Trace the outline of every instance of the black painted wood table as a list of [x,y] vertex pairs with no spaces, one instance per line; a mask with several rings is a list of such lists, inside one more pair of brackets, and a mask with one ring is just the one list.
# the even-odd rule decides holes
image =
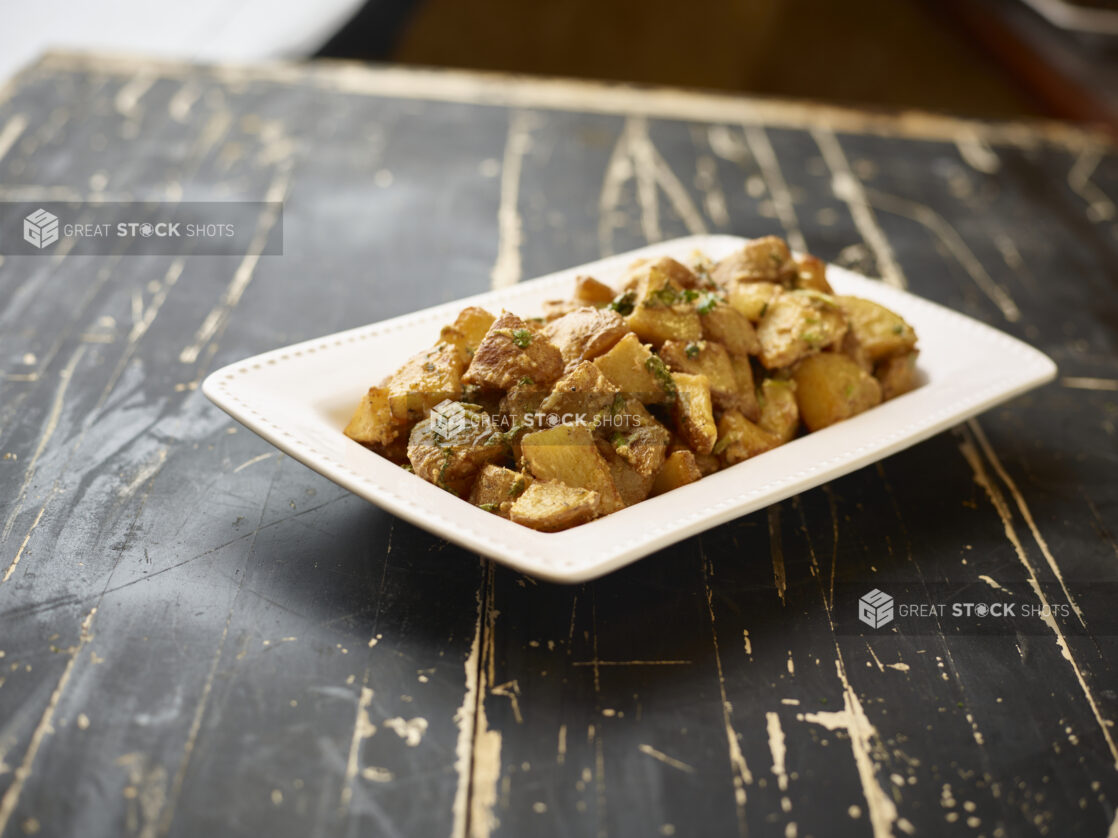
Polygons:
[[[283,200],[283,256],[7,255],[0,278],[0,835],[181,836],[868,835],[1118,835],[1118,704],[1113,617],[1118,566],[1118,285],[1118,156],[1098,137],[1068,126],[990,124],[598,85],[329,65],[217,68],[53,54],[22,73],[0,95],[0,197],[4,200]],[[206,402],[197,384],[213,368],[270,348],[414,310],[656,240],[697,231],[771,234],[960,310],[1037,345],[1061,364],[1059,381],[858,473],[690,539],[593,583],[556,587],[495,566],[374,508],[285,457]],[[999,621],[905,617],[877,629],[857,623],[858,597],[878,588],[905,604],[1016,601],[1019,614]]]

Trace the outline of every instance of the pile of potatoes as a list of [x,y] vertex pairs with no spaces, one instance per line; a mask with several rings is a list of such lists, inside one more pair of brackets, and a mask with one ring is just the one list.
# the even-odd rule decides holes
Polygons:
[[[478,307],[467,308],[441,331],[437,344],[415,356],[365,395],[345,430],[347,436],[480,508],[537,530],[557,532],[687,484],[791,441],[802,431],[815,432],[915,387],[916,333],[899,315],[871,301],[833,294],[822,262],[811,256],[793,257],[783,239],[768,236],[715,263],[696,253],[686,265],[670,258],[634,263],[616,290],[588,276],[577,277],[572,299],[546,303],[544,317],[523,319],[505,310],[498,317]],[[439,421],[449,407],[456,420],[452,434]]]

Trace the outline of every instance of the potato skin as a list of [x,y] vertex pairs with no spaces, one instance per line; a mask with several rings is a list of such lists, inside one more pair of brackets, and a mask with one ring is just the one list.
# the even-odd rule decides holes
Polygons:
[[803,359],[792,373],[796,384],[796,399],[802,419],[810,431],[816,431],[862,412],[880,403],[882,395],[880,383],[848,357],[835,353],[822,353]]
[[710,454],[717,438],[717,429],[714,421],[712,403],[709,384],[705,376],[676,373],[671,376],[677,387],[677,397],[673,404],[677,427],[680,435],[696,454]]
[[416,475],[461,497],[469,492],[479,471],[487,464],[503,461],[508,458],[508,450],[501,435],[496,432],[488,415],[479,411],[467,411],[465,428],[446,439],[435,430],[430,417],[416,424],[409,439],[407,454]]
[[892,357],[878,363],[874,371],[875,376],[881,384],[883,401],[891,399],[915,389],[918,383],[915,366],[919,351],[915,350],[904,354]]
[[548,323],[542,332],[560,352],[567,369],[583,360],[591,360],[608,351],[629,331],[623,319],[614,310],[600,309],[587,306],[576,309]]
[[531,476],[496,465],[487,464],[479,472],[470,493],[469,502],[480,507],[484,507],[502,517],[508,518],[511,507],[515,501],[534,480]]
[[794,438],[799,428],[800,414],[795,393],[796,385],[794,381],[770,378],[763,381],[761,391],[761,415],[758,424],[767,431],[773,434],[784,444]]
[[724,284],[736,281],[755,282],[771,282],[779,284],[786,284],[791,280],[795,272],[795,267],[787,243],[775,236],[768,236],[750,241],[740,250],[726,257],[717,263],[712,272],[712,277],[717,284]]
[[702,340],[697,342],[665,341],[660,352],[661,357],[672,371],[705,376],[707,380],[714,405],[722,409],[738,407],[738,383],[730,357],[725,348],[720,344],[710,341]]
[[673,260],[662,260],[649,266],[636,276],[633,294],[633,310],[626,318],[627,327],[637,334],[640,339],[658,347],[666,340],[694,341],[702,337],[702,328],[698,313],[693,305],[685,300],[683,292],[685,288],[674,276],[676,266],[692,276],[689,270]]
[[512,521],[542,532],[556,532],[586,523],[597,517],[600,511],[600,499],[597,493],[591,490],[570,487],[558,481],[534,482],[510,507],[509,516]]
[[738,411],[733,410],[724,412],[718,423],[718,440],[713,450],[727,466],[738,463],[779,446],[782,442],[779,437],[749,420]]
[[386,446],[395,440],[406,427],[405,423],[401,422],[394,417],[389,406],[387,389],[379,387],[371,387],[363,398],[344,430],[345,435],[358,442],[365,444]]
[[466,358],[471,357],[495,320],[494,316],[480,307],[470,306],[460,312],[453,324],[443,327],[439,337],[441,341],[454,344],[462,350]]
[[911,326],[899,315],[872,301],[850,296],[837,296],[836,300],[844,313],[851,329],[869,360],[873,362],[912,351],[916,343],[916,335]]
[[526,378],[542,386],[551,386],[561,375],[564,367],[561,353],[543,334],[531,328],[519,317],[506,311],[494,322],[478,347],[462,379],[463,383],[479,385],[483,387],[507,390]]
[[767,369],[773,370],[787,367],[804,357],[842,340],[847,328],[846,321],[841,310],[831,297],[814,291],[791,291],[774,298],[756,330],[761,345],[760,360]]
[[386,386],[388,407],[396,420],[400,422],[413,422],[426,416],[432,407],[445,400],[458,400],[462,393],[461,376],[467,361],[466,353],[454,343],[442,342],[411,357],[388,381]]

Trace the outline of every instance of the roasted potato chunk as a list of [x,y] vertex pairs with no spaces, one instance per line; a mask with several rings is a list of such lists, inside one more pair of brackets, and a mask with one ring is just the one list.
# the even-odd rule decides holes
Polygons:
[[488,330],[495,320],[494,316],[480,307],[470,306],[461,311],[453,324],[443,327],[439,337],[441,341],[454,344],[463,352],[466,358],[472,357]]
[[590,307],[581,307],[547,324],[543,330],[544,334],[559,350],[567,369],[581,361],[593,359],[609,351],[629,330],[625,322],[615,311]]
[[743,461],[780,445],[782,439],[747,419],[740,411],[732,410],[724,413],[718,421],[718,439],[712,452],[718,455],[727,466]]
[[786,284],[794,277],[796,268],[787,244],[781,238],[769,236],[751,241],[740,250],[726,257],[717,263],[712,272],[712,277],[716,283],[723,285],[739,281],[750,282],[770,282],[780,284]]
[[737,409],[747,418],[754,422],[759,420],[761,413],[760,403],[757,395],[751,362],[747,359],[739,356],[732,356],[731,362],[737,387]]
[[660,356],[672,371],[705,376],[709,386],[713,404],[720,409],[734,408],[739,406],[738,383],[730,357],[725,348],[720,344],[711,341],[702,340],[696,342],[686,343],[675,341],[666,341],[660,351]]
[[615,451],[643,477],[652,477],[662,465],[671,436],[670,432],[653,417],[637,399],[629,397],[622,403],[621,408],[610,415],[608,424],[604,423],[603,427]]
[[743,356],[759,354],[761,346],[752,324],[748,318],[735,308],[712,294],[698,305],[704,337],[721,344],[732,355]]
[[394,441],[406,427],[405,423],[399,420],[393,415],[388,403],[388,390],[380,387],[371,387],[363,398],[344,430],[345,435],[358,442],[369,445],[387,445]]
[[595,359],[594,363],[606,378],[619,388],[620,392],[633,396],[645,404],[659,403],[668,399],[669,391],[664,388],[664,376],[660,374],[663,364],[635,334],[629,333],[616,344],[610,351]]
[[673,404],[674,412],[679,433],[693,451],[699,454],[709,454],[716,442],[717,431],[713,416],[712,402],[708,380],[703,375],[691,375],[684,373],[674,373],[672,378],[677,390],[677,396]]
[[764,429],[775,435],[782,443],[790,441],[797,433],[800,417],[795,391],[797,386],[794,382],[778,379],[767,379],[762,383],[761,396],[761,416],[758,424]]
[[804,255],[795,259],[795,276],[793,280],[793,287],[797,289],[818,291],[827,294],[833,294],[833,290],[826,278],[826,264],[821,260],[811,255]]
[[563,361],[560,352],[544,335],[529,327],[524,320],[506,311],[492,325],[478,347],[462,379],[464,383],[499,389],[508,389],[526,378],[544,387],[549,387],[562,375]]
[[568,300],[547,300],[542,305],[542,320],[548,323],[560,318],[582,307],[579,303]]
[[835,353],[821,353],[804,359],[797,365],[793,373],[796,384],[796,400],[801,418],[810,431],[818,430],[855,415],[880,403],[882,394],[879,382],[859,367],[855,362],[843,355]]
[[586,523],[597,517],[600,511],[600,497],[596,491],[570,487],[560,482],[546,482],[534,482],[511,506],[509,516],[512,521],[542,532],[556,532]]
[[496,465],[488,464],[483,467],[478,474],[469,496],[469,503],[508,519],[512,505],[533,481],[532,476]]
[[490,417],[482,411],[463,408],[461,426],[448,428],[438,424],[433,416],[419,422],[412,430],[408,445],[407,454],[415,474],[461,497],[469,492],[478,473],[485,464],[500,462],[508,457],[508,450],[502,435],[495,431]]
[[667,457],[656,476],[651,489],[651,495],[656,496],[697,481],[701,479],[702,475],[696,463],[694,454],[689,450],[677,450]]
[[911,351],[916,345],[916,335],[911,326],[899,315],[872,301],[850,296],[840,296],[835,298],[845,315],[850,327],[869,359],[874,362]]
[[783,289],[780,285],[769,282],[750,282],[736,281],[727,287],[728,304],[755,325],[760,322],[767,312],[770,305],[775,297],[782,293]]
[[905,354],[885,359],[877,364],[874,374],[881,386],[883,401],[896,397],[912,390],[917,386],[916,361],[919,353],[917,349]]
[[427,415],[431,408],[445,400],[457,400],[462,394],[461,376],[467,361],[465,352],[455,344],[445,341],[412,357],[389,380],[387,386],[387,398],[388,406],[396,420],[401,422],[414,421]]
[[623,504],[615,486],[607,463],[597,449],[591,430],[586,425],[562,424],[554,427],[526,434],[521,441],[522,457],[532,475],[541,481],[557,480],[571,487],[592,490],[600,495],[602,513],[607,514],[621,508]]
[[625,506],[630,506],[646,498],[650,492],[653,480],[653,476],[643,476],[619,454],[613,443],[604,439],[597,439],[596,444],[599,451],[608,464],[613,482]]
[[832,297],[813,291],[790,291],[780,295],[771,303],[756,332],[761,344],[760,360],[767,369],[776,369],[788,366],[798,360],[842,339],[846,330],[846,320]]
[[594,364],[588,361],[580,361],[558,381],[540,406],[540,413],[548,417],[559,417],[559,421],[579,421],[593,424],[597,415],[609,410],[619,393],[619,389],[607,379]]
[[615,295],[611,287],[590,276],[581,275],[576,277],[573,296],[574,302],[584,305],[602,305],[610,303]]
[[693,341],[701,338],[702,328],[698,313],[685,293],[685,289],[673,276],[674,266],[683,267],[673,260],[662,260],[647,267],[637,279],[635,288],[632,292],[632,310],[625,319],[628,327],[642,339],[658,347],[666,340]]

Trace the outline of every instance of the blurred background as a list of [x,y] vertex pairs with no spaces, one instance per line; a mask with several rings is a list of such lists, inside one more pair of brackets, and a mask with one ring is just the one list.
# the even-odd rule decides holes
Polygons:
[[142,0],[41,0],[6,4],[0,36],[0,78],[7,77],[48,48],[68,48],[136,52],[205,61],[245,61],[315,57],[577,77],[702,88],[892,109],[916,108],[992,118],[1046,116],[1098,123],[1118,131],[1118,0],[691,0],[687,4],[665,0],[424,0],[199,0],[152,3]]

